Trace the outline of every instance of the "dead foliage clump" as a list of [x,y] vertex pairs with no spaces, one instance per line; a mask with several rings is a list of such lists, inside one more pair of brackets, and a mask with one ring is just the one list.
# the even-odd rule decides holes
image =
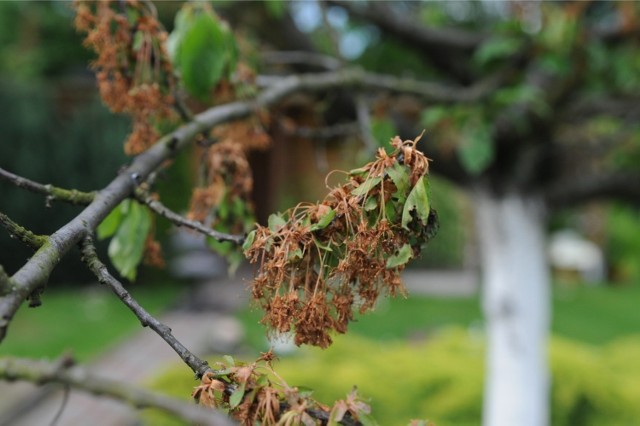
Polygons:
[[429,160],[415,147],[420,138],[402,141],[398,136],[390,140],[394,151],[389,154],[381,147],[375,161],[348,173],[346,183],[331,190],[324,200],[317,204],[301,204],[283,213],[271,215],[267,226],[260,226],[248,235],[244,248],[247,259],[260,266],[252,284],[252,298],[265,312],[262,322],[273,333],[294,333],[296,345],[309,344],[325,348],[330,345],[332,332],[345,333],[356,312],[364,313],[374,308],[378,298],[383,295],[405,294],[405,290],[400,279],[400,274],[409,260],[418,256],[422,247],[437,231],[436,212],[430,207],[428,184]]

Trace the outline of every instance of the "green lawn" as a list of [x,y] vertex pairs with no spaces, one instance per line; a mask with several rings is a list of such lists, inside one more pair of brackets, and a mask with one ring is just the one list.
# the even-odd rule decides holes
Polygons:
[[[7,337],[0,345],[0,356],[8,355],[38,358],[42,357],[51,358],[59,357],[63,352],[68,350],[80,361],[84,361],[97,354],[108,346],[141,327],[139,321],[118,298],[105,287],[94,284],[90,284],[85,287],[78,287],[53,290],[49,289],[42,297],[43,305],[35,309],[22,306],[10,326]],[[177,282],[172,285],[166,283],[152,284],[141,285],[130,285],[129,290],[142,306],[153,314],[159,312],[173,303],[183,289]]]
[[[556,286],[553,293],[553,313],[552,332],[556,335],[592,344],[603,344],[631,334],[640,334],[640,285],[616,287],[577,287],[571,288]],[[478,298],[435,298],[410,295],[407,299],[399,298],[384,300],[374,312],[360,317],[348,327],[351,333],[378,340],[409,339],[419,339],[428,335],[444,325],[458,325],[466,327],[482,327],[483,321]],[[261,316],[259,311],[248,309],[238,315],[246,327],[248,344],[256,349],[264,350],[267,345],[264,336],[264,328],[257,324]]]

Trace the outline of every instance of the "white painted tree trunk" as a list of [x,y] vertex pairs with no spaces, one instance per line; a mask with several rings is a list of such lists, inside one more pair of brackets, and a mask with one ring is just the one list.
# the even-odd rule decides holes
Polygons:
[[545,213],[543,204],[539,199],[512,194],[497,198],[484,191],[478,191],[475,204],[483,273],[483,309],[487,326],[488,350],[487,354],[483,417],[483,426],[546,426],[549,422],[549,377],[547,361],[547,344],[550,322],[550,278],[545,252]]

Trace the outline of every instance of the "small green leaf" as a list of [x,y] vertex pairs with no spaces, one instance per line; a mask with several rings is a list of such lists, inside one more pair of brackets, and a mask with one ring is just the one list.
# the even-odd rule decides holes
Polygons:
[[392,180],[397,189],[396,194],[401,195],[405,195],[409,186],[409,175],[407,167],[396,162],[393,166],[387,169],[387,172]]
[[262,374],[257,378],[256,383],[257,386],[267,386],[269,383],[269,378],[266,374]]
[[271,214],[268,219],[268,228],[273,232],[278,232],[281,228],[285,226],[287,222],[286,221],[283,217],[278,214]]
[[335,216],[336,214],[335,210],[329,208],[329,211],[319,219],[319,221],[311,226],[311,231],[315,231],[323,229],[327,227],[331,222]]
[[302,397],[310,397],[313,395],[314,391],[313,389],[307,386],[296,386],[296,387],[298,390],[298,394]]
[[431,128],[437,125],[441,121],[448,116],[448,112],[447,108],[443,107],[430,107],[422,112],[420,124],[427,128]]
[[229,355],[225,355],[224,354],[223,359],[226,363],[227,366],[231,366],[231,367],[235,366],[235,361],[233,357]]
[[371,211],[377,208],[378,206],[378,202],[376,198],[377,197],[370,197],[366,200],[364,208],[366,212],[367,211]]
[[184,20],[187,27],[181,33],[176,43],[179,44],[173,48],[176,54],[176,65],[181,72],[181,76],[185,86],[190,94],[202,100],[207,100],[211,90],[224,75],[226,69],[231,70],[235,68],[235,61],[237,50],[233,36],[226,24],[219,19],[212,10],[206,7],[201,7],[193,18]]
[[123,201],[111,211],[107,217],[103,220],[97,228],[97,236],[99,240],[102,240],[112,236],[116,231],[122,220],[123,216],[122,211],[128,209],[128,203],[131,201],[127,199]]
[[359,412],[357,416],[359,421],[361,422],[363,426],[380,426],[377,422],[370,414],[362,412]]
[[379,147],[383,147],[388,153],[391,148],[388,142],[391,139],[397,134],[397,132],[393,123],[390,119],[384,118],[373,118],[371,121],[371,133],[373,137],[377,143]]
[[407,263],[413,256],[413,251],[410,244],[404,244],[400,250],[394,255],[389,258],[386,263],[386,268],[391,269]]
[[282,18],[285,12],[287,7],[287,3],[283,0],[265,0],[265,5],[268,12],[272,17],[277,18]]
[[256,234],[256,230],[252,230],[247,236],[242,246],[243,251],[247,251],[252,245],[255,239]]
[[298,259],[302,259],[303,257],[303,253],[301,249],[299,248],[298,248],[293,251],[288,253],[288,260]]
[[151,224],[151,214],[146,207],[131,201],[125,214],[123,211],[123,218],[117,230],[108,247],[108,254],[113,264],[120,274],[131,281],[135,280],[137,271],[137,267],[142,259],[145,241],[149,232]]
[[511,56],[518,52],[522,48],[523,42],[521,39],[511,36],[499,36],[490,39],[483,43],[475,53],[473,59],[478,65],[485,65],[495,60],[500,60]]
[[490,129],[488,124],[482,120],[478,119],[469,122],[463,129],[462,143],[457,150],[457,154],[465,170],[476,176],[483,172],[492,162],[494,158],[494,151],[493,140]]
[[245,393],[245,383],[242,383],[232,394],[229,398],[229,404],[232,409],[238,406],[242,401],[243,397]]
[[374,178],[368,178],[361,184],[356,188],[351,191],[352,194],[358,196],[363,196],[365,195],[381,182],[381,177],[379,176]]
[[430,205],[427,190],[428,180],[423,176],[418,179],[418,180],[408,196],[403,209],[402,218],[402,227],[408,229],[407,225],[412,219],[411,211],[415,211],[417,216],[425,227],[427,223],[430,209]]

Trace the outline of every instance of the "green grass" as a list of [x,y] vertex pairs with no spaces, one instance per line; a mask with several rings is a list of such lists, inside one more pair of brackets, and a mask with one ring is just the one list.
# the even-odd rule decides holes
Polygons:
[[[640,334],[640,284],[620,287],[578,287],[572,288],[556,286],[553,293],[553,311],[552,332],[556,335],[587,343],[600,345],[631,334]],[[435,298],[420,296],[409,296],[408,300],[401,298],[384,300],[373,313],[358,317],[356,321],[349,326],[349,333],[378,340],[419,339],[429,335],[446,325],[457,325],[467,327],[482,326],[483,320],[478,297],[466,298]],[[245,326],[248,344],[255,349],[263,350],[267,347],[264,328],[258,324],[261,315],[260,311],[248,309],[238,315]]]
[[[92,284],[85,287],[80,287],[46,291],[42,297],[43,305],[35,309],[22,306],[9,327],[8,335],[0,345],[0,356],[7,355],[37,358],[58,358],[64,351],[70,351],[77,360],[86,361],[123,337],[141,327],[139,321],[119,299],[105,287]],[[131,285],[129,289],[133,295],[143,307],[153,314],[157,314],[172,303],[183,289],[177,284],[161,283],[142,286]]]

